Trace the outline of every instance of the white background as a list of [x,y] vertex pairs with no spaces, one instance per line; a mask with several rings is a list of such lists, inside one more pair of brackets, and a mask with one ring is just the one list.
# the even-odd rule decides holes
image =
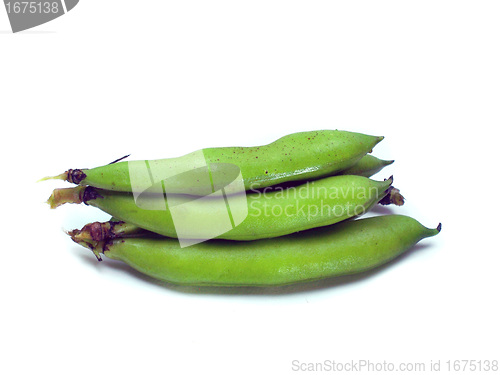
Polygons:
[[[294,365],[328,361],[419,362],[441,361],[442,373],[448,360],[499,360],[499,297],[498,194],[498,126],[500,122],[500,3],[493,1],[204,1],[83,0],[72,11],[57,20],[19,34],[11,34],[5,10],[0,8],[0,87],[2,235],[1,249],[0,372],[7,374],[195,374],[215,370],[221,374],[295,374]],[[257,289],[182,288],[158,283],[108,259],[98,264],[91,253],[71,242],[63,231],[109,217],[91,207],[68,205],[52,211],[44,202],[54,188],[71,186],[61,181],[35,183],[39,178],[73,168],[99,166],[131,152],[133,159],[150,159],[181,155],[204,147],[265,144],[292,132],[330,128],[386,136],[373,155],[397,161],[377,176],[380,180],[392,174],[406,199],[406,206],[391,211],[413,216],[428,227],[444,224],[440,236],[425,240],[411,252],[378,271],[364,275],[296,287]]]

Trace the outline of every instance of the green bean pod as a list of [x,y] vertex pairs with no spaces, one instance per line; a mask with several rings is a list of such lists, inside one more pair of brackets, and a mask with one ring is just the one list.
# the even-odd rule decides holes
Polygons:
[[105,244],[80,243],[84,246],[102,252],[106,257],[124,262],[140,272],[157,279],[176,284],[192,285],[237,286],[273,286],[297,283],[357,273],[372,269],[388,262],[409,249],[424,238],[436,235],[440,230],[441,224],[435,229],[427,228],[411,217],[396,215],[388,215],[343,222],[335,225],[294,234],[276,239],[270,239],[247,242],[216,240],[212,240],[181,249],[177,240],[165,238],[132,238],[112,240]]
[[[236,178],[240,171],[244,190],[258,189],[290,181],[307,180],[333,175],[352,166],[384,138],[362,134],[337,130],[321,130],[296,133],[285,136],[267,145],[252,147],[230,147],[208,148],[175,158],[146,161],[123,161],[89,169],[71,169],[58,176],[52,177],[83,185],[87,185],[108,190],[127,192],[136,191],[160,180],[166,180],[164,188],[167,193],[198,195],[205,195],[223,187]],[[214,186],[214,180],[218,180],[219,185]]]
[[347,175],[349,174],[354,175],[358,175],[366,177],[370,177],[382,170],[386,166],[392,164],[395,160],[383,160],[376,157],[372,155],[367,154],[360,159],[357,163],[350,167],[338,173],[340,175]]
[[287,189],[257,192],[235,196],[219,198],[194,199],[190,196],[176,195],[167,195],[151,194],[142,196],[136,201],[132,193],[123,193],[91,188],[56,189],[48,201],[54,207],[66,202],[83,203],[96,207],[118,219],[164,236],[186,239],[203,239],[216,238],[234,240],[251,240],[283,236],[294,232],[332,224],[363,214],[388,194],[393,178],[383,181],[376,181],[360,176],[345,175],[325,178]]

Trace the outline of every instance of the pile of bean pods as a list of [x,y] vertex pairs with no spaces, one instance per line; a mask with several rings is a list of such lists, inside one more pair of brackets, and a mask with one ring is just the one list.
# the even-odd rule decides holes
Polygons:
[[60,175],[45,179],[61,179],[77,185],[71,188],[55,189],[48,201],[52,209],[66,203],[83,203],[97,208],[111,215],[109,222],[94,222],[68,233],[72,240],[94,252],[98,260],[102,260],[101,255],[125,262],[137,270],[154,278],[177,284],[231,286],[273,286],[290,284],[361,272],[384,264],[406,251],[424,238],[436,235],[441,230],[441,224],[435,229],[426,228],[413,218],[401,215],[383,215],[358,219],[377,204],[403,205],[404,200],[398,189],[392,187],[392,177],[379,181],[369,178],[394,161],[382,160],[370,155],[373,148],[384,138],[340,130],[321,130],[290,134],[264,146],[207,148],[176,158],[128,161],[121,160],[93,169],[70,169]]

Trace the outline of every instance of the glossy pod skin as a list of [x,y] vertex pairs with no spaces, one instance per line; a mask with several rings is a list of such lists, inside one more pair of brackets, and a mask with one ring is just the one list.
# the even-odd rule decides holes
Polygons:
[[[246,217],[225,231],[219,227],[224,222],[214,219],[228,216],[228,208],[222,199],[192,200],[192,196],[168,196],[168,206],[162,196],[156,194],[145,196],[138,205],[131,193],[123,193],[91,188],[87,188],[81,193],[76,194],[77,198],[65,202],[81,203],[82,201],[103,211],[121,220],[147,230],[166,236],[187,239],[197,239],[214,238],[211,233],[223,233],[215,238],[245,241],[282,236],[295,232],[333,224],[355,216],[362,215],[386,196],[392,183],[392,178],[384,181],[375,181],[365,177],[348,175],[330,177],[306,183],[294,188],[281,191],[275,190],[269,193],[251,193],[240,196],[247,211]],[[190,230],[179,235],[174,224],[170,204],[175,197],[175,206],[183,211],[177,209],[176,221],[181,214],[185,221],[193,224]],[[56,189],[49,200],[53,208],[59,205],[61,189]],[[91,198],[80,198],[86,195]],[[63,193],[69,189],[62,189]],[[156,208],[147,209],[141,207]]]
[[383,160],[376,157],[372,155],[367,154],[360,159],[356,164],[338,173],[340,175],[357,175],[366,177],[370,177],[382,170],[386,166],[392,164],[395,160]]
[[[379,266],[388,262],[409,249],[424,238],[436,235],[440,231],[441,224],[435,229],[426,228],[413,218],[399,215],[388,215],[339,223],[335,225],[294,234],[280,238],[247,242],[212,240],[181,249],[176,239],[129,238],[112,240],[99,249],[107,257],[125,262],[138,271],[154,278],[176,284],[192,285],[237,286],[276,286],[310,281],[362,272]],[[81,243],[88,248],[89,244]]]
[[[168,193],[199,195],[206,195],[211,187],[207,176],[217,174],[232,180],[228,166],[234,165],[240,168],[245,190],[257,189],[286,182],[318,178],[333,175],[352,166],[384,138],[364,134],[337,130],[321,130],[295,133],[285,136],[267,145],[252,147],[230,147],[208,148],[176,158],[147,161],[124,161],[90,169],[73,169],[55,177],[82,185],[87,185],[108,190],[130,192],[137,189],[136,187],[151,184],[150,175],[162,175],[165,171],[170,177],[164,189]],[[129,171],[141,171],[146,162],[149,173],[138,176],[132,183]]]

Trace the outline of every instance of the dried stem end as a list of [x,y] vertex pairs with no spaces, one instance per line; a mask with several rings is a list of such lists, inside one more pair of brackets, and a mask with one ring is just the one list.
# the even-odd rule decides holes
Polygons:
[[47,201],[52,209],[57,208],[57,207],[66,203],[73,203],[75,204],[86,203],[91,200],[102,197],[95,188],[87,186],[77,186],[79,187],[54,189],[53,192]]
[[79,184],[87,177],[83,170],[79,169],[70,169],[66,172],[67,176],[67,181],[71,183],[78,184]]
[[401,206],[404,205],[404,197],[401,195],[400,190],[392,186],[388,188],[388,193],[381,201],[380,199],[379,204],[384,205],[388,205],[393,204],[397,206]]
[[74,203],[79,204],[83,202],[83,198],[85,189],[84,185],[80,187],[54,189],[51,195],[47,201],[51,208],[54,209],[63,204],[68,203]]
[[72,232],[68,232],[68,234],[74,242],[92,251],[96,257],[98,261],[102,261],[102,259],[101,254],[104,253],[105,241],[97,242],[99,241],[85,240],[79,240],[74,237],[74,231],[70,231]]
[[95,222],[87,224],[80,230],[76,229],[68,233],[74,241],[95,241],[93,242],[108,241],[116,238],[135,237],[140,237],[151,233],[135,225],[121,221],[116,221],[112,220],[107,222]]
[[53,176],[45,177],[37,181],[39,182],[49,180],[61,180],[76,184],[80,184],[87,176],[86,175],[82,169],[69,169],[69,170],[59,175]]

